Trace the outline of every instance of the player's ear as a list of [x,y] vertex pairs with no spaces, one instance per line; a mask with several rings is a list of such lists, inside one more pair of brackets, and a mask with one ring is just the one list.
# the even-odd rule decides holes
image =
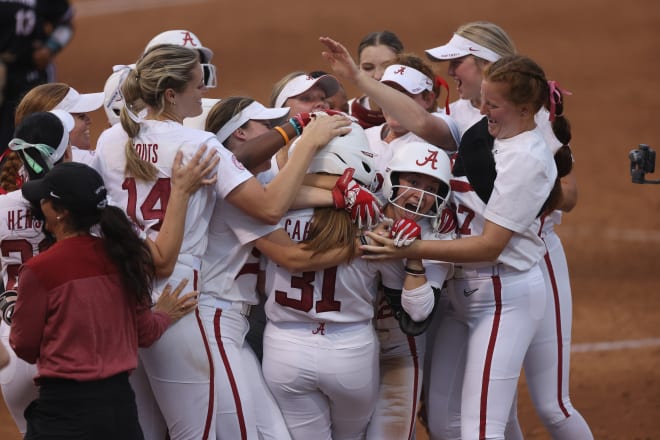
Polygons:
[[236,138],[241,141],[245,141],[247,140],[247,136],[244,129],[242,128],[238,128],[233,132],[231,136]]
[[165,99],[166,102],[171,105],[175,105],[175,100],[176,92],[171,88],[167,88],[164,93]]

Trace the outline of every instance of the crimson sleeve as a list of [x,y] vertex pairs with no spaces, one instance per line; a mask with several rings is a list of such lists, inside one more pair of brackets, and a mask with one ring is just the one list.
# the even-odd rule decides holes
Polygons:
[[20,282],[13,316],[9,341],[12,348],[18,357],[33,365],[39,357],[44,328],[47,320],[47,309],[49,293],[42,284],[34,270],[25,264],[20,271]]

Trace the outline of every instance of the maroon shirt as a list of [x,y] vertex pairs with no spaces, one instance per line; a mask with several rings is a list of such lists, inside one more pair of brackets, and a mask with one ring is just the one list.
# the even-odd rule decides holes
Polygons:
[[81,236],[58,241],[46,251],[28,260],[20,269],[18,293],[10,334],[10,344],[18,356],[29,363],[37,363],[38,377],[63,378],[81,381],[97,380],[135,369],[137,365],[137,348],[151,345],[169,326],[170,320],[167,314],[153,311],[146,306],[137,306],[135,298],[125,290],[116,267],[107,256],[101,239],[90,236]]

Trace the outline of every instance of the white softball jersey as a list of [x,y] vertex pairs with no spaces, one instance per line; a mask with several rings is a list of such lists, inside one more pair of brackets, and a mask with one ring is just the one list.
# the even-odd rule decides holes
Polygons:
[[[402,261],[380,262],[376,264],[358,258],[353,260],[348,264],[344,264],[321,271],[297,273],[293,274],[271,261],[266,265],[266,287],[267,299],[265,308],[267,317],[274,322],[308,322],[312,321],[338,323],[352,323],[370,320],[374,314],[374,305],[377,288],[381,275],[383,284],[392,288],[401,289],[403,282]],[[291,210],[282,218],[280,225],[288,234],[293,241],[299,242],[305,240],[314,209]]]
[[[557,173],[552,154],[537,130],[531,130],[508,139],[496,139],[493,150],[497,175],[492,193],[487,206],[472,189],[465,176],[452,179],[452,200],[456,208],[460,226],[459,235],[463,237],[482,235],[485,219],[513,231],[513,236],[498,258],[497,262],[519,271],[527,270],[540,261],[545,253],[545,247],[538,235],[540,221],[537,216],[553,186]],[[490,266],[492,262],[461,264],[467,268]]]
[[45,237],[42,231],[43,222],[32,217],[30,213],[30,203],[23,198],[21,191],[17,190],[4,195],[0,195],[0,248],[1,254],[0,258],[2,270],[3,282],[6,290],[16,289],[19,267],[30,258],[38,254],[40,245]]
[[[29,202],[23,198],[21,191],[17,190],[4,195],[0,195],[0,257],[3,281],[6,290],[17,289],[19,267],[26,261],[40,252],[40,246],[45,237],[42,231],[43,222],[32,217]],[[38,397],[38,389],[33,380],[37,373],[36,364],[29,364],[16,356],[9,343],[10,326],[2,321],[0,325],[0,340],[10,355],[9,365],[0,370],[0,385],[5,403],[19,431],[24,435],[27,426],[24,415],[24,411],[28,404]]]
[[99,141],[92,166],[103,176],[109,196],[114,204],[124,209],[129,216],[150,238],[155,239],[165,214],[170,192],[170,179],[172,175],[172,165],[177,151],[182,150],[184,157],[184,163],[190,159],[201,145],[205,144],[210,148],[217,148],[220,159],[218,167],[218,179],[215,187],[203,187],[190,197],[187,210],[184,235],[178,262],[190,267],[198,266],[207,245],[208,226],[217,195],[223,198],[237,186],[253,176],[228,150],[222,146],[212,133],[186,127],[174,121],[145,120],[138,135],[133,141],[133,145],[142,159],[154,164],[159,170],[157,181],[145,182],[125,175],[126,160],[125,147],[128,137],[124,131],[110,129],[105,131]]
[[280,226],[274,225],[268,225],[246,214],[228,202],[218,198],[214,208],[209,227],[209,241],[202,261],[201,284],[201,293],[229,301],[245,302],[249,304],[257,304],[259,300],[256,290],[257,274],[259,270],[259,258],[251,254],[254,248],[252,242],[270,233]]

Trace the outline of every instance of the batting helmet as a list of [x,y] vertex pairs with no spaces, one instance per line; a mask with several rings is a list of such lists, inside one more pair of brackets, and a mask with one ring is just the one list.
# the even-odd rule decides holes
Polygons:
[[144,51],[145,53],[155,46],[165,44],[172,44],[190,48],[199,51],[202,65],[204,72],[204,79],[206,87],[216,87],[216,70],[214,65],[210,63],[213,56],[213,51],[203,46],[198,37],[193,33],[187,30],[170,30],[161,33],[152,38],[146,46]]
[[376,173],[375,168],[374,157],[363,129],[355,120],[351,125],[351,131],[344,135],[335,137],[323,148],[317,152],[310,164],[308,171],[311,173],[320,172],[324,172],[335,175],[342,175],[348,167],[356,169],[353,176],[355,180],[368,187],[374,179]]
[[[383,193],[387,200],[395,206],[413,214],[431,218],[435,218],[439,214],[446,203],[450,193],[450,186],[451,168],[449,159],[446,153],[434,145],[422,142],[412,142],[397,150],[386,168],[383,185]],[[425,195],[430,193],[421,189],[400,185],[398,176],[403,172],[420,173],[437,179],[440,183],[438,194],[432,194],[435,198],[434,204],[429,213],[423,213],[419,211],[422,201],[422,197],[414,210],[409,207],[397,204],[398,199],[405,191],[420,191]]]

